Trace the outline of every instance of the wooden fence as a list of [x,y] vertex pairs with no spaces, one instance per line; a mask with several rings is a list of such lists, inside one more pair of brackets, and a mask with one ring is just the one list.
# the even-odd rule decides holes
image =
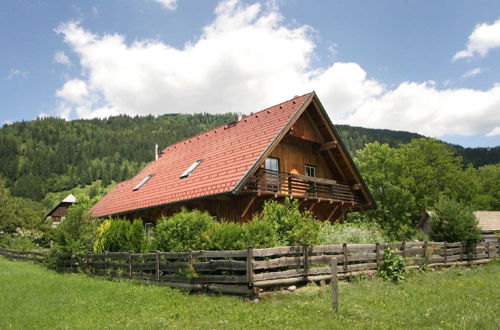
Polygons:
[[[342,278],[376,272],[381,266],[385,247],[390,247],[396,250],[397,254],[405,258],[408,269],[423,267],[444,267],[456,265],[469,265],[486,263],[500,255],[500,239],[481,243],[468,251],[463,243],[429,242],[408,242],[380,244],[348,244],[338,245],[285,247],[224,251],[202,251],[142,253],[122,252],[88,253],[80,258],[75,259],[68,254],[54,254],[56,269],[66,271],[75,271],[79,269],[91,275],[122,279],[133,279],[173,287],[194,290],[256,296],[264,289],[331,279],[331,263],[335,259],[338,269],[338,277]],[[41,252],[0,249],[0,254],[12,260],[31,260],[42,263],[45,255]]]

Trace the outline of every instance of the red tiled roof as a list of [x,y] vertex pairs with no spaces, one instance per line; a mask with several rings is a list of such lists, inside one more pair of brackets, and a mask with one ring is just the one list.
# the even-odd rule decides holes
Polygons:
[[[244,118],[236,123],[228,124],[179,142],[164,149],[162,157],[146,166],[140,173],[130,180],[121,182],[92,208],[91,212],[93,216],[98,217],[129,212],[206,196],[232,192],[243,178],[276,137],[286,126],[289,121],[313,93],[309,93],[266,109]],[[203,159],[200,165],[186,178],[180,179],[181,174],[194,162],[199,159]],[[154,175],[149,181],[136,191],[132,189],[147,176]]]

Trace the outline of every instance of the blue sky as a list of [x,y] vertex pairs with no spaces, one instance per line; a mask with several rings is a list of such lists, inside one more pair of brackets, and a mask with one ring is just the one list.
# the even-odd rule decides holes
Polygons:
[[496,1],[323,1],[292,0],[288,1],[135,0],[79,1],[5,0],[0,3],[0,125],[22,120],[31,120],[39,116],[58,116],[68,119],[102,117],[124,113],[132,115],[205,112],[216,113],[235,111],[246,113],[315,89],[334,123],[343,123],[367,127],[412,131],[466,146],[500,146],[500,3]]

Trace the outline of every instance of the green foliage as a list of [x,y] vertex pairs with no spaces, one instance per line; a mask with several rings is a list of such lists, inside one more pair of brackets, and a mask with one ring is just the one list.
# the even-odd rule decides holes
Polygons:
[[272,224],[278,235],[278,241],[280,245],[315,245],[318,241],[318,237],[320,224],[313,216],[310,212],[300,212],[298,200],[291,200],[287,197],[283,204],[275,201],[270,201],[265,203],[262,212],[261,217]]
[[245,227],[238,223],[228,222],[222,222],[215,225],[211,237],[211,249],[218,250],[233,250],[246,249],[249,243],[248,238],[249,240],[248,232]]
[[244,224],[244,228],[246,229],[247,233],[247,246],[251,246],[255,248],[265,248],[277,246],[279,245],[279,238],[278,233],[275,229],[274,224],[260,217],[256,216],[250,221]]
[[166,251],[182,251],[207,249],[210,245],[210,238],[216,226],[211,216],[206,212],[202,212],[198,210],[189,211],[183,208],[181,211],[168,218],[162,218],[159,222],[155,230],[152,242],[152,247],[157,250]]
[[333,224],[327,223],[323,223],[320,228],[319,239],[319,244],[324,245],[336,245],[346,243],[359,244],[382,243],[388,239],[384,236],[380,227],[378,224],[370,222],[361,222],[357,223],[346,223],[342,224],[338,223]]
[[54,245],[51,249],[51,253],[60,252],[71,253],[73,257],[80,257],[88,251],[91,251],[95,243],[97,230],[99,223],[92,218],[89,213],[90,208],[98,201],[95,199],[90,199],[85,196],[77,196],[78,203],[75,204],[68,208],[68,213],[66,218],[54,231]]
[[142,220],[141,219],[137,219],[135,220],[134,220],[130,228],[129,240],[130,244],[130,250],[136,252],[141,252],[145,251],[146,247],[146,237]]
[[[361,214],[356,216],[374,222],[378,222],[390,238],[394,240],[409,240],[415,235],[416,225],[422,213],[426,210],[432,209],[435,202],[442,195],[446,195],[452,198],[460,198],[469,204],[484,205],[488,207],[493,207],[492,200],[485,197],[494,195],[500,182],[500,175],[495,178],[496,166],[477,170],[469,166],[465,166],[463,160],[459,157],[455,156],[450,146],[433,139],[416,139],[407,144],[395,148],[377,143],[368,144],[363,150],[359,151],[356,161],[378,205],[378,209]],[[488,181],[493,181],[496,186],[488,186]],[[478,176],[485,177],[479,180]]]
[[438,241],[455,242],[464,241],[469,248],[481,240],[480,231],[477,220],[473,214],[471,208],[457,201],[446,196],[441,196],[436,203],[434,207],[435,213],[430,217],[432,231],[431,236],[432,239]]
[[16,232],[16,229],[35,229],[44,230],[46,229],[42,222],[43,212],[41,205],[35,202],[21,198],[11,196],[8,189],[4,188],[4,181],[0,177],[0,232],[7,234],[12,234]]
[[405,262],[404,258],[398,255],[394,249],[387,247],[384,250],[384,254],[383,258],[378,274],[382,278],[393,281],[395,283],[399,283],[405,279],[404,275],[405,269]]

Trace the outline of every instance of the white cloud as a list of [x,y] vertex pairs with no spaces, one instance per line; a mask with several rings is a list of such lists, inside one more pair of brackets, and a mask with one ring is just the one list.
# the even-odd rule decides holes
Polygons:
[[464,79],[472,78],[472,77],[476,76],[484,71],[482,69],[478,67],[479,68],[474,68],[464,73],[461,77]]
[[169,10],[175,10],[177,7],[177,0],[152,0],[160,4],[165,8]]
[[156,115],[171,112],[191,113],[200,112],[219,113],[232,111],[247,113],[315,89],[333,121],[369,127],[407,130],[433,136],[449,134],[479,134],[491,131],[500,121],[500,84],[485,91],[469,89],[438,89],[433,82],[405,82],[391,89],[368,75],[358,63],[335,63],[322,69],[313,67],[315,52],[314,31],[308,25],[290,26],[285,23],[278,9],[273,5],[264,7],[259,4],[245,5],[236,0],[223,1],[216,7],[216,19],[204,28],[200,37],[178,49],[156,39],[127,43],[124,36],[117,34],[96,35],[86,30],[77,22],[70,22],[60,25],[56,30],[76,54],[83,69],[83,78],[69,80],[56,94],[61,101],[60,115],[74,113],[79,117],[104,117],[120,114],[139,115],[152,114]]
[[53,61],[56,63],[68,66],[71,65],[71,62],[67,55],[62,51],[58,51],[54,54]]
[[500,19],[491,24],[483,23],[477,25],[474,30],[469,37],[467,42],[466,49],[460,51],[455,54],[452,60],[454,61],[463,58],[472,57],[478,55],[482,57],[486,56],[491,49],[495,48],[500,47]]
[[25,79],[27,76],[27,72],[22,71],[16,68],[11,68],[9,72],[5,78],[3,79],[10,80],[11,80],[15,78],[21,78]]
[[491,137],[500,135],[500,126],[498,126],[496,127],[486,134],[486,136]]

